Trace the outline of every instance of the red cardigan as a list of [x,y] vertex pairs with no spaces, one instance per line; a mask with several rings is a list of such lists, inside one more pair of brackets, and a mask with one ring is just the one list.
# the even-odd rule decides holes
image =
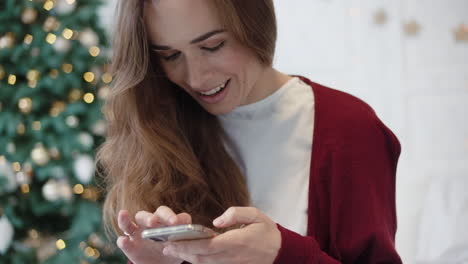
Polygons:
[[316,84],[305,78],[299,77],[312,87],[315,95],[315,118],[310,177],[307,236],[302,236],[279,225],[278,226],[282,236],[282,244],[274,264],[299,263],[307,264],[368,263],[402,263],[395,249],[394,242],[396,228],[395,189],[395,180],[397,164],[401,149],[398,139],[379,119],[370,106],[354,96]]
[[395,249],[394,240],[396,230],[395,181],[397,164],[401,149],[398,139],[378,118],[370,106],[356,97],[312,82],[304,77],[299,77],[313,88],[315,99],[315,115],[310,174],[308,218],[307,236],[303,236],[278,225],[282,238],[282,244],[274,264],[349,264],[353,263],[365,264],[384,263],[389,264],[402,263]]

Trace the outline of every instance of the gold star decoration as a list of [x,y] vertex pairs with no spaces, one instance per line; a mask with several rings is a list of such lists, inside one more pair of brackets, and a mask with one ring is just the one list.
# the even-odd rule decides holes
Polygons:
[[386,24],[387,20],[388,20],[387,13],[386,14],[385,10],[382,9],[378,11],[377,12],[374,16],[374,20],[375,24],[381,25]]
[[413,20],[409,22],[408,22],[404,25],[404,29],[405,33],[409,36],[414,36],[418,35],[421,30],[421,25],[420,27],[419,23],[414,20]]
[[456,43],[457,42],[464,42],[468,43],[468,25],[462,24],[461,24],[458,28],[454,30],[455,36]]

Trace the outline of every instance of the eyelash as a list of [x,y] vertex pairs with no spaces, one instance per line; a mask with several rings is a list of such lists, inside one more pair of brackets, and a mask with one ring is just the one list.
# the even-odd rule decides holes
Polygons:
[[[215,52],[222,48],[224,45],[226,41],[223,41],[216,46],[212,48],[204,47],[202,47],[202,49],[210,52]],[[173,61],[178,58],[178,57],[180,54],[180,52],[177,52],[169,56],[164,57],[162,58],[166,61]]]

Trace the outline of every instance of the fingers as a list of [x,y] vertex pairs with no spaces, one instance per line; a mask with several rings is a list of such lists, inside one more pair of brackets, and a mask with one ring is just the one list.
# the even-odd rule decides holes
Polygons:
[[138,211],[135,216],[135,220],[137,225],[143,228],[155,228],[159,226],[160,224],[158,221],[158,220],[157,216],[149,212],[145,211]]
[[177,222],[177,216],[174,212],[173,210],[166,206],[161,206],[159,207],[158,207],[154,214],[159,222],[165,225],[175,225]]
[[213,225],[219,228],[223,228],[231,226],[237,224],[249,224],[263,222],[265,221],[264,216],[257,208],[251,207],[231,207],[227,210],[220,216],[213,221]]
[[118,216],[118,225],[119,227],[124,233],[131,234],[135,233],[138,229],[138,226],[134,223],[131,220],[128,211],[124,210],[120,210]]
[[190,214],[186,213],[179,213],[181,214],[177,214],[177,219],[176,224],[178,225],[187,224],[191,224],[192,222],[192,218]]

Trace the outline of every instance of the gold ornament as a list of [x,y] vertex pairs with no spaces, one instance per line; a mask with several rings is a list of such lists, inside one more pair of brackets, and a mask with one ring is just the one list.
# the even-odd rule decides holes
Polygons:
[[19,110],[23,113],[28,114],[31,112],[32,106],[32,100],[30,98],[26,97],[19,99],[18,106]]
[[37,81],[39,78],[39,71],[34,69],[32,69],[27,72],[27,79],[30,81]]
[[374,22],[379,25],[382,25],[386,23],[387,21],[387,12],[386,14],[385,10],[381,9],[374,15]]
[[49,75],[51,78],[56,79],[58,77],[59,73],[60,72],[56,69],[51,69],[49,73]]
[[112,75],[109,73],[107,72],[103,74],[101,78],[103,82],[107,84],[111,83],[113,78],[112,79]]
[[55,17],[51,16],[49,16],[45,21],[43,26],[43,30],[47,32],[54,31],[52,30],[57,30],[60,26],[60,24]]
[[68,96],[69,101],[71,102],[75,102],[81,99],[82,95],[82,91],[79,89],[75,88],[71,90]]
[[404,29],[405,33],[409,36],[414,36],[418,35],[421,30],[421,26],[414,20],[412,20],[404,25]]
[[41,128],[41,122],[39,121],[35,121],[32,123],[32,127],[34,131],[39,131]]
[[50,159],[49,155],[47,151],[42,144],[38,143],[36,146],[32,151],[31,153],[31,157],[34,162],[35,163],[40,166],[42,166],[48,163]]
[[4,35],[5,36],[0,37],[0,49],[6,48],[10,48],[14,46],[15,42],[15,35],[11,32],[9,32]]
[[4,80],[2,79],[4,78],[6,73],[5,72],[3,66],[0,65],[0,80]]
[[24,9],[21,15],[21,19],[24,24],[30,24],[34,22],[36,20],[38,13],[35,9],[27,7],[27,8]]
[[24,135],[26,130],[26,128],[24,124],[20,123],[19,125],[18,123],[17,130],[17,134],[20,135]]
[[455,40],[458,42],[464,42],[468,43],[468,25],[462,24],[454,31],[455,36]]
[[51,158],[57,160],[60,158],[60,154],[59,150],[55,147],[50,149],[49,148],[49,153]]
[[66,63],[62,65],[62,70],[66,73],[71,73],[73,70],[73,65],[68,63]]
[[108,96],[110,92],[110,87],[108,86],[105,86],[101,87],[98,91],[98,97],[103,100],[105,100]]
[[65,108],[65,103],[61,101],[55,101],[52,105],[52,106],[49,113],[50,113],[51,116],[55,117],[59,115]]

